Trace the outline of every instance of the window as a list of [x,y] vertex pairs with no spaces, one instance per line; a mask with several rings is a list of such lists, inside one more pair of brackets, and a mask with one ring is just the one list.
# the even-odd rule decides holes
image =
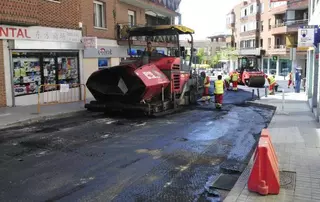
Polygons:
[[263,13],[264,11],[264,3],[261,3],[260,6],[260,12]]
[[268,28],[270,31],[271,27],[271,19],[269,19],[268,22]]
[[132,11],[128,10],[128,18],[129,26],[135,26],[136,24],[136,18],[135,11]]
[[270,50],[271,46],[271,38],[268,38],[268,47]]
[[42,85],[48,85],[41,89],[41,91],[46,91],[57,90],[58,84],[69,84],[71,88],[74,84],[79,84],[79,76],[78,53],[76,52],[69,53],[59,52],[45,52],[41,53],[19,52],[12,52],[13,62],[13,71],[14,93],[15,97],[33,94],[38,93],[39,87]]
[[254,13],[253,12],[253,5],[251,5],[250,8],[250,14]]
[[94,27],[103,28],[105,28],[105,8],[104,3],[98,1],[94,1]]
[[263,48],[263,39],[260,39],[260,47]]
[[247,16],[247,9],[245,9],[244,12],[244,16]]
[[260,29],[262,33],[264,27],[263,26],[263,21],[261,21],[260,24]]

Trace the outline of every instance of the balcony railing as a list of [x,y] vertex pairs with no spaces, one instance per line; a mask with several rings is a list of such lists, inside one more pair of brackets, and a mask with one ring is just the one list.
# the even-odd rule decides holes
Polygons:
[[274,28],[286,26],[293,26],[300,25],[304,25],[308,23],[308,20],[306,19],[301,19],[297,20],[288,20],[276,23],[273,27]]
[[276,45],[275,44],[274,49],[286,49],[286,45]]

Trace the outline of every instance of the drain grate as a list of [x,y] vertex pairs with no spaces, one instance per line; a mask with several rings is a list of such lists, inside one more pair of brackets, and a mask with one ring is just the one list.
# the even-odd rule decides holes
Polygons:
[[237,181],[239,177],[239,175],[224,174],[220,174],[218,178],[213,184],[210,188],[213,188],[225,190],[231,190]]
[[295,189],[296,179],[296,172],[286,171],[280,171],[280,187],[287,190],[293,190]]

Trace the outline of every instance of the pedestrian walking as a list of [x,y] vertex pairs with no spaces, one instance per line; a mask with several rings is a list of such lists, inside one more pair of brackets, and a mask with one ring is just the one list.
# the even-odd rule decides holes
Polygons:
[[301,81],[301,68],[298,67],[294,70],[296,70],[295,73],[295,91],[296,93],[300,93]]
[[289,89],[292,84],[293,87],[294,84],[292,76],[293,76],[291,71],[289,74],[288,87]]

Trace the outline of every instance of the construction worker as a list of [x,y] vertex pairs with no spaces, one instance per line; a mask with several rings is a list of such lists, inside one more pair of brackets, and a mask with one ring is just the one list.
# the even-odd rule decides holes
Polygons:
[[233,87],[233,91],[237,91],[238,90],[237,86],[238,86],[239,73],[236,71],[234,71],[231,76],[231,79]]
[[210,100],[211,97],[209,95],[210,82],[210,78],[208,75],[207,77],[205,72],[201,72],[201,76],[204,80],[204,89],[202,99],[203,101],[208,100]]
[[218,75],[218,80],[215,80],[214,83],[214,90],[215,100],[215,104],[217,109],[221,109],[222,107],[223,97],[225,86],[221,75]]
[[292,72],[289,73],[288,87],[289,89],[292,83],[293,86],[294,84],[292,76]]
[[230,76],[227,75],[224,80],[225,85],[227,90],[230,90]]
[[270,95],[274,95],[275,93],[274,92],[274,88],[276,84],[276,80],[274,75],[271,75],[267,77],[267,78],[269,85],[269,93]]
[[146,53],[147,53],[150,57],[152,53],[157,52],[157,50],[152,47],[152,43],[149,41],[148,43],[147,41],[147,46],[144,51]]

